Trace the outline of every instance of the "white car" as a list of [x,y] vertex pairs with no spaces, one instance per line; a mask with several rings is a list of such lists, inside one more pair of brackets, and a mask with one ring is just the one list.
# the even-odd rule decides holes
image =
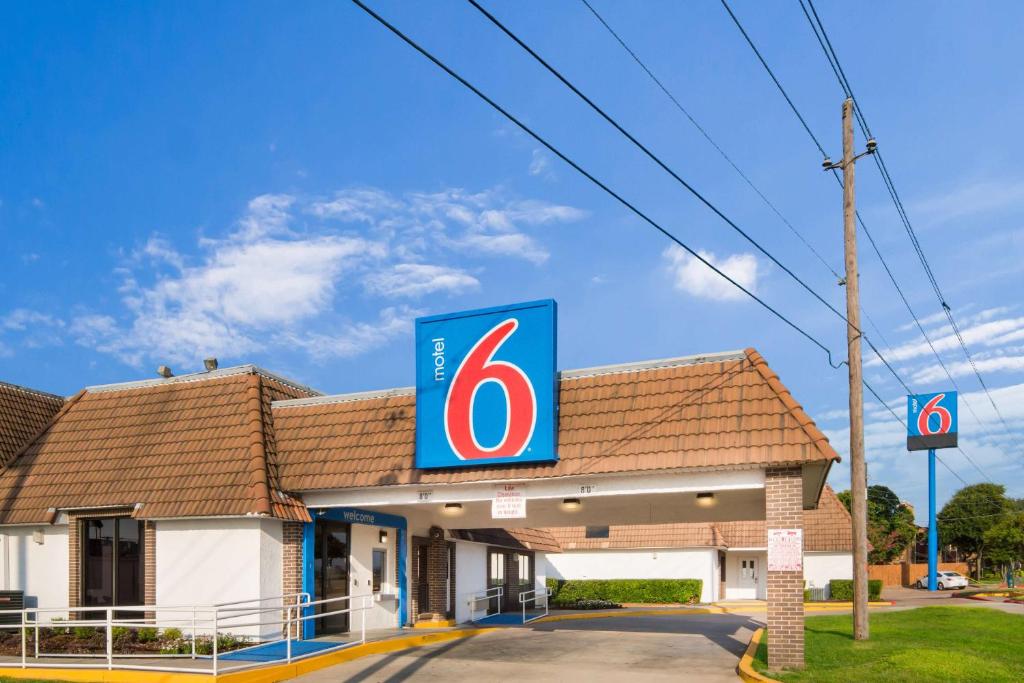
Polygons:
[[[969,584],[967,578],[957,572],[943,571],[937,572],[937,586],[938,590],[967,588]],[[927,588],[928,582],[928,577],[924,576],[919,579],[916,584],[918,588]]]

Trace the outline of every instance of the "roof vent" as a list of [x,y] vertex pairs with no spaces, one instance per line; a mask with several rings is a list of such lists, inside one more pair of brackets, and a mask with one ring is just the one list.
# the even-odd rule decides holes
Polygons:
[[169,366],[164,365],[160,365],[157,369],[157,374],[161,377],[166,378],[170,378],[174,376],[173,372]]
[[207,372],[211,372],[218,369],[218,362],[217,358],[212,357],[204,359],[204,365]]

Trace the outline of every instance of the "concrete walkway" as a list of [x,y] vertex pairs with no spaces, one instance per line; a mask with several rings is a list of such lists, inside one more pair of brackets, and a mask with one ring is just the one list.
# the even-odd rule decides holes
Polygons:
[[497,681],[587,681],[617,683],[624,681],[683,681],[736,682],[735,668],[754,629],[761,625],[749,616],[734,614],[672,615],[656,616],[630,616],[558,621],[498,630],[465,639],[383,655],[375,655],[295,678],[303,683],[453,680]]
[[950,606],[990,608],[1010,613],[1024,615],[1024,605],[1000,602],[984,601],[953,597],[954,591],[939,591],[931,592],[926,590],[898,587],[884,587],[882,594],[883,599],[891,600],[896,603],[891,609],[910,609],[931,606]]

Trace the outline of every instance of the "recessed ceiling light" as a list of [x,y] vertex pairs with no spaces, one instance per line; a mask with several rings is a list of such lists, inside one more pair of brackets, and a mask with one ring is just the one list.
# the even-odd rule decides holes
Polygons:
[[567,498],[562,500],[561,506],[565,511],[574,512],[579,510],[582,506],[580,499],[576,498]]
[[457,516],[463,514],[464,510],[461,503],[446,503],[443,508],[443,514],[450,516]]
[[710,507],[716,505],[716,500],[713,492],[702,492],[697,494],[696,499],[697,505],[704,507]]

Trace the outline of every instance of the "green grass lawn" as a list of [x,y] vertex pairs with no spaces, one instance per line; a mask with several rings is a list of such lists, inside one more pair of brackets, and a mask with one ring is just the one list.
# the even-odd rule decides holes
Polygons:
[[[1024,681],[1024,617],[987,608],[951,607],[927,607],[912,610],[870,614],[870,640],[854,641],[852,637],[852,618],[849,614],[806,617],[805,670],[771,674],[781,681],[814,681],[870,683],[875,681],[888,683],[929,681],[972,682]],[[767,639],[763,637],[753,666],[759,671],[767,670]]]

